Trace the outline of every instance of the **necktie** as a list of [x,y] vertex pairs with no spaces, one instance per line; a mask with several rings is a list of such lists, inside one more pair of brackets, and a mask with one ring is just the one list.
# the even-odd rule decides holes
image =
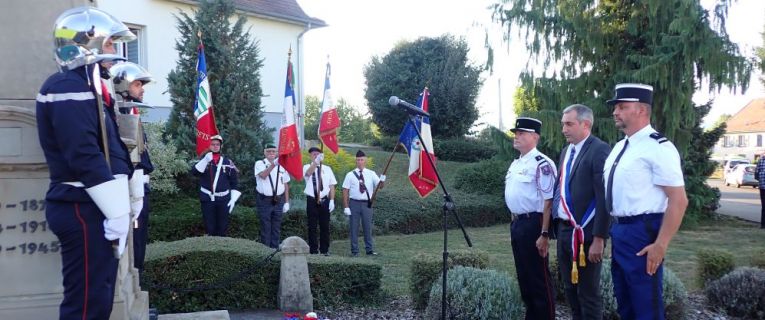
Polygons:
[[572,146],[569,156],[566,166],[566,176],[567,178],[570,177],[572,164],[574,159],[575,153],[576,153],[575,146]]
[[613,191],[612,193],[613,186],[613,182],[615,169],[628,146],[630,140],[625,140],[624,146],[620,152],[617,156],[611,168],[609,175],[607,187],[606,198],[606,208],[608,213],[611,213],[613,210]]
[[363,172],[359,171],[359,192],[361,193],[365,193],[367,190],[364,179]]
[[315,171],[312,176],[312,185],[313,185],[315,201],[318,203],[320,203],[320,198],[319,200],[320,192],[318,189],[317,182],[317,172]]

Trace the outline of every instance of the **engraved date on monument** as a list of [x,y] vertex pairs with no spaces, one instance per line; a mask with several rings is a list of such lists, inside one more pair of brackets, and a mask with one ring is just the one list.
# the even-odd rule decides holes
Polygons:
[[28,233],[43,232],[47,231],[47,221],[25,221],[20,223],[11,225],[4,225],[0,224],[0,233],[4,231],[8,232],[9,231],[19,231],[23,233]]
[[32,242],[22,243],[18,245],[12,246],[0,246],[0,252],[13,253],[17,252],[23,255],[46,254],[51,253],[55,253],[59,252],[60,248],[60,241],[52,241],[50,242]]
[[20,210],[24,212],[31,211],[45,211],[45,200],[30,199],[26,199],[21,201],[13,203],[0,203],[0,210],[5,209],[13,209]]

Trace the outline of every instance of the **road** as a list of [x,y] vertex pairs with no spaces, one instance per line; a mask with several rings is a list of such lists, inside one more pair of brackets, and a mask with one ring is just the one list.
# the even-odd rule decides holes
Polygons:
[[720,179],[710,179],[706,181],[708,185],[719,188],[721,192],[720,208],[717,211],[718,213],[737,217],[750,221],[759,223],[761,216],[761,207],[758,188],[746,187],[737,188],[734,186],[725,186]]

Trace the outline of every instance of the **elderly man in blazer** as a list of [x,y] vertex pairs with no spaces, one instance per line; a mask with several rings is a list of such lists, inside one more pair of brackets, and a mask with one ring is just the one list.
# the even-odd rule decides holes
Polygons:
[[603,180],[603,168],[610,151],[609,145],[591,134],[594,119],[592,110],[585,105],[575,104],[564,109],[562,119],[562,131],[568,143],[563,149],[560,155],[560,174],[555,187],[552,215],[557,226],[557,255],[559,268],[564,284],[566,298],[572,309],[572,319],[602,319],[603,307],[599,286],[600,276],[604,249],[610,226],[610,216],[605,207],[605,194]]

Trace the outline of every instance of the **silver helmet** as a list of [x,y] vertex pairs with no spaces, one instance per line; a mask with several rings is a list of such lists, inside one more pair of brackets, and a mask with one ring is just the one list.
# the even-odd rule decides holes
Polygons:
[[122,62],[114,65],[109,69],[115,92],[124,98],[129,98],[129,90],[130,84],[134,81],[141,81],[144,85],[154,81],[153,77],[146,69],[139,65],[131,62]]
[[70,9],[64,12],[57,18],[54,29],[55,54],[57,63],[62,67],[73,69],[83,65],[93,63],[99,60],[98,54],[102,53],[102,47],[107,39],[111,39],[115,42],[128,42],[133,40],[137,37],[129,30],[127,26],[111,15],[101,10],[87,6]]

